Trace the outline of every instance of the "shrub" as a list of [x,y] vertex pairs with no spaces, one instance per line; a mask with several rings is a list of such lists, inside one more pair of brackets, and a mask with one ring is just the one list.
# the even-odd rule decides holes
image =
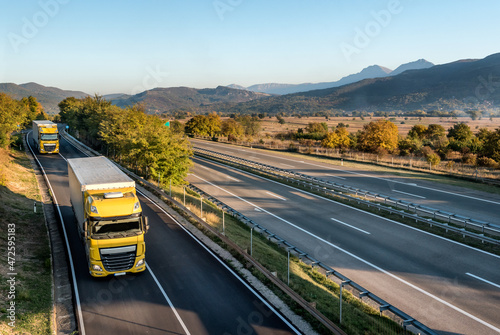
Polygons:
[[440,156],[435,153],[431,153],[430,155],[426,156],[426,160],[433,166],[439,165],[441,161]]
[[493,159],[488,157],[484,157],[484,156],[477,159],[477,164],[478,166],[494,168],[499,168],[499,164]]
[[462,162],[467,164],[476,165],[476,163],[477,155],[470,153],[465,153],[462,158]]

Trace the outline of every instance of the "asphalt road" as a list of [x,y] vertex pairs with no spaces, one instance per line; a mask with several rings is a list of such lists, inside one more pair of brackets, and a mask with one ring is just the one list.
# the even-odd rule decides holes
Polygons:
[[62,138],[60,155],[36,155],[47,174],[62,215],[64,227],[67,233],[76,282],[77,290],[75,296],[77,316],[81,327],[80,334],[294,334],[299,332],[282,316],[277,314],[271,306],[261,297],[250,289],[245,282],[235,276],[222,262],[193,237],[185,231],[168,215],[143,196],[140,198],[144,213],[149,217],[150,230],[146,236],[147,259],[147,270],[141,274],[102,278],[94,278],[89,275],[83,247],[78,238],[74,215],[70,204],[66,159],[85,156]]
[[358,168],[328,164],[311,160],[306,156],[299,158],[284,155],[278,152],[274,152],[229,145],[221,143],[198,140],[191,140],[193,146],[218,152],[301,173],[327,180],[386,195],[395,198],[426,206],[467,217],[500,225],[500,195],[477,191],[457,186],[435,183],[420,179],[416,180],[390,173],[384,173],[370,170],[368,166],[365,170]]
[[316,196],[299,190],[199,159],[195,159],[195,168],[187,180],[245,215],[348,277],[428,326],[443,334],[500,334],[500,257],[441,238]]

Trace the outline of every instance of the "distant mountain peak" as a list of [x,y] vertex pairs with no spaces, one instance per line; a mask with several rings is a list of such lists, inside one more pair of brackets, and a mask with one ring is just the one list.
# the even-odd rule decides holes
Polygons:
[[404,71],[411,70],[415,70],[426,69],[431,67],[435,65],[434,64],[424,59],[417,59],[419,60],[400,65],[400,66],[390,73],[391,76],[394,76],[404,72]]
[[375,65],[371,65],[363,69],[358,73],[363,73],[373,71],[381,71],[387,74],[391,73],[393,71],[390,69],[379,65],[373,64]]
[[253,85],[245,88],[239,85],[231,84],[229,87],[265,93],[282,95],[321,89],[337,87],[354,83],[366,79],[371,79],[396,75],[408,70],[417,70],[431,67],[435,65],[424,59],[418,59],[416,61],[400,65],[397,69],[393,71],[386,67],[375,64],[366,67],[358,73],[348,75],[337,81],[332,82],[310,83],[294,84],[272,83],[266,83]]
[[247,88],[243,86],[235,84],[229,84],[231,85],[227,85],[227,87],[235,89],[243,90],[247,90]]

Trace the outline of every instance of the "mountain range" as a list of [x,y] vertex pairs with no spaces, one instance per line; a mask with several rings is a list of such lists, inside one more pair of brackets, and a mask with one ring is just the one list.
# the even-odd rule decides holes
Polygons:
[[24,97],[32,96],[36,97],[38,102],[42,105],[47,113],[51,114],[55,114],[59,112],[58,103],[68,97],[83,98],[89,94],[83,92],[77,91],[64,90],[54,87],[48,87],[32,82],[19,85],[12,83],[0,83],[0,91],[9,95],[13,98],[18,100]]
[[[156,88],[134,95],[118,94],[106,95],[103,97],[122,107],[142,103],[148,113],[158,113],[178,111],[189,111],[195,113],[215,111],[230,113],[267,113],[271,115],[282,112],[289,114],[308,114],[327,110],[348,111],[360,110],[371,111],[387,111],[391,110],[412,111],[417,109],[430,110],[446,110],[478,108],[500,110],[500,52],[479,60],[462,60],[446,64],[436,65],[422,60],[402,65],[393,71],[377,65],[369,66],[358,73],[343,78],[335,82],[326,83],[291,85],[286,84],[270,84],[254,85],[246,89],[236,85],[199,89],[184,87]],[[18,85],[10,83],[0,84],[0,91],[8,94],[17,99],[31,95],[37,98],[48,113],[58,113],[57,103],[70,96],[80,98],[89,95],[83,92],[62,90],[54,87],[47,87],[34,83]],[[304,91],[283,95],[276,95],[279,90],[290,89],[299,87]],[[266,93],[252,91],[250,89],[266,91]],[[331,87],[317,89],[326,85]]]
[[370,66],[357,73],[346,76],[337,81],[331,82],[314,83],[292,84],[280,84],[276,83],[258,84],[247,87],[244,87],[236,84],[228,85],[228,87],[239,89],[278,95],[288,94],[342,86],[360,81],[365,79],[378,78],[396,75],[408,70],[426,69],[434,66],[434,64],[423,59],[419,59],[419,60],[401,65],[393,71],[385,67],[377,65]]
[[366,79],[350,84],[338,87],[297,93],[272,97],[261,101],[247,102],[234,106],[239,112],[254,111],[261,113],[275,114],[280,112],[305,114],[328,110],[398,111],[429,110],[446,110],[444,111],[475,109],[491,110],[496,112],[500,111],[500,52],[479,60],[462,60],[418,70],[408,70],[395,75],[378,78]]
[[[109,99],[116,105],[120,107],[130,106],[139,103],[144,103],[147,111],[151,113],[160,113],[165,111],[176,110],[192,111],[195,112],[199,109],[203,109],[210,110],[212,105],[234,104],[253,100],[271,96],[269,94],[235,89],[223,86],[219,86],[215,88],[198,89],[186,87],[157,88],[140,93],[132,96],[128,95],[122,95],[116,98]],[[109,96],[104,96],[104,98],[109,98]]]

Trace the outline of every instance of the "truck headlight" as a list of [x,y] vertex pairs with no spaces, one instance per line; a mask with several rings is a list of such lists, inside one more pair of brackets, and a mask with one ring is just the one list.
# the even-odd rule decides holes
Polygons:
[[140,260],[139,260],[136,265],[136,267],[139,267],[143,265],[144,263],[144,258]]
[[92,213],[97,214],[98,214],[98,211],[96,206],[92,205],[91,205],[90,209]]
[[134,205],[134,211],[137,210],[141,209],[140,208],[140,203],[138,202],[137,201]]
[[95,271],[103,271],[101,267],[99,265],[95,264],[93,265],[92,266],[92,270]]

